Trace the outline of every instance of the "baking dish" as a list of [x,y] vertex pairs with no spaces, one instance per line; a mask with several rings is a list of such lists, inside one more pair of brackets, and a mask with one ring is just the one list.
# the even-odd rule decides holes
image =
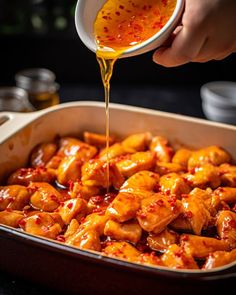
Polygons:
[[[0,269],[4,271],[13,272],[24,277],[50,286],[69,293],[85,294],[111,292],[115,294],[148,294],[154,289],[161,290],[161,294],[170,294],[174,292],[197,294],[204,291],[206,287],[210,287],[217,292],[220,284],[225,284],[228,288],[236,276],[236,263],[208,271],[188,270],[173,270],[162,267],[152,267],[130,263],[120,260],[106,257],[91,251],[86,251],[45,239],[33,236],[5,226],[0,226]],[[44,141],[52,140],[56,135],[80,135],[83,131],[104,132],[105,128],[105,117],[104,104],[96,102],[79,102],[64,104],[34,113],[23,114],[13,113],[0,113],[0,161],[0,178],[1,182],[12,171],[26,164],[29,153],[35,145]],[[204,146],[213,144],[225,147],[236,159],[236,152],[234,145],[236,138],[236,127],[167,113],[122,105],[111,104],[110,109],[111,120],[110,125],[111,133],[123,136],[136,132],[149,131],[155,134],[166,136],[174,147],[186,146],[198,148]]]

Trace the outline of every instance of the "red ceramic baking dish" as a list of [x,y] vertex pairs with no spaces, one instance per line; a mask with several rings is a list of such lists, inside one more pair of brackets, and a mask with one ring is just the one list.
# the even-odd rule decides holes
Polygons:
[[[32,281],[41,283],[69,294],[150,294],[154,292],[160,294],[203,294],[210,290],[216,294],[222,286],[229,290],[234,287],[234,281],[236,277],[236,263],[206,271],[194,270],[174,270],[163,267],[154,267],[137,264],[103,256],[95,252],[82,250],[50,240],[34,236],[21,231],[4,226],[0,226],[0,270],[13,273]],[[79,136],[84,130],[103,133],[105,128],[105,117],[104,104],[96,102],[79,102],[64,104],[41,111],[27,114],[9,113],[0,113],[0,183],[15,169],[24,166],[33,147],[42,142],[52,140],[55,136],[74,135]],[[149,131],[155,134],[166,136],[174,147],[186,146],[197,148],[213,144],[223,147],[236,158],[235,144],[236,140],[236,127],[162,112],[122,105],[111,104],[110,109],[111,121],[110,125],[111,133],[123,136],[133,133]]]

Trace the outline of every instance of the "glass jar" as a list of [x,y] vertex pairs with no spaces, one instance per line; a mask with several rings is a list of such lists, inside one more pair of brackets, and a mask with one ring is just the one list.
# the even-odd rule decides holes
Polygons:
[[0,111],[4,111],[23,112],[29,112],[34,110],[33,106],[30,103],[28,99],[28,93],[23,89],[15,87],[1,87],[0,90]]
[[27,91],[29,95],[29,100],[34,107],[38,110],[46,108],[55,105],[59,104],[59,94],[58,96],[59,85],[55,81],[55,74],[51,71],[47,69],[39,68],[34,68],[30,69],[27,69],[19,72],[15,75],[16,85],[21,88]]

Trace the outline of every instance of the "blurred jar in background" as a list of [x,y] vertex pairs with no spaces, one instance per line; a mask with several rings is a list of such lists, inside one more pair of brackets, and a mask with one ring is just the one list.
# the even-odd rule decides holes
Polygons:
[[59,85],[55,81],[56,78],[54,73],[48,69],[38,68],[34,68],[30,69],[26,69],[15,74],[15,78],[17,87],[21,88],[27,91],[29,95],[29,100],[32,105],[38,110],[46,108],[55,105],[59,104],[59,94],[58,96]]
[[24,112],[30,112],[34,110],[33,106],[30,103],[28,99],[28,93],[23,89],[15,87],[1,87],[0,90],[0,111]]

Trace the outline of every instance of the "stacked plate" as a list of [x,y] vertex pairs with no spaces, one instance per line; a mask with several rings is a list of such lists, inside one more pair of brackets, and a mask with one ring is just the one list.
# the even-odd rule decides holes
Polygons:
[[202,105],[203,111],[206,117],[211,120],[231,124],[236,124],[236,82],[224,81],[214,81],[216,82],[211,82],[204,85],[201,88]]

